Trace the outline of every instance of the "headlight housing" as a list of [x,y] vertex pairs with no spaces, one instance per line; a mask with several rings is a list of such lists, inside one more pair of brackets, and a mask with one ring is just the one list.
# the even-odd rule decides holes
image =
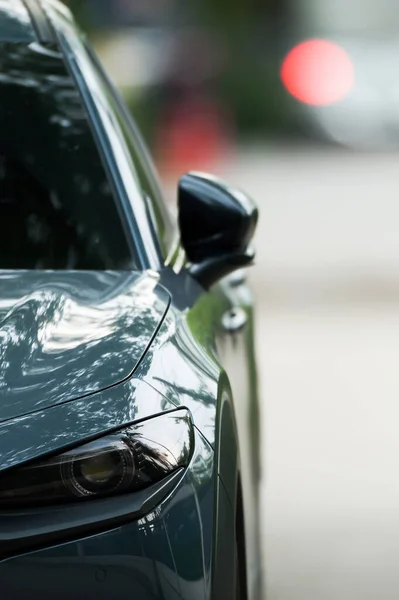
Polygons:
[[193,429],[188,412],[180,409],[142,422],[75,448],[59,455],[18,468],[11,470],[0,477],[0,509],[52,505],[58,503],[77,502],[140,490],[159,481],[179,468],[188,466],[193,450]]

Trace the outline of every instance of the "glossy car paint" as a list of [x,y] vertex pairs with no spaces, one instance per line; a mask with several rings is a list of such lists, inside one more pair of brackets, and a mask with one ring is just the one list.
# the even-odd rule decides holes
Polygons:
[[166,291],[157,285],[157,276],[148,272],[138,273],[120,272],[17,271],[0,273],[1,302],[0,307],[0,359],[2,366],[0,377],[0,422],[82,397],[112,386],[128,378],[145,352],[163,319],[168,307],[170,299]]
[[[0,471],[58,452],[159,413],[185,406],[190,410],[195,428],[195,455],[183,478],[156,496],[156,505],[140,518],[134,517],[135,496],[115,518],[115,527],[97,520],[77,530],[71,525],[60,528],[60,519],[53,512],[46,524],[49,542],[42,538],[37,548],[28,545],[23,550],[24,534],[20,534],[20,548],[0,559],[0,583],[8,598],[124,598],[133,595],[139,599],[234,599],[236,571],[246,562],[249,600],[260,595],[257,508],[258,459],[257,454],[257,395],[253,340],[252,299],[245,278],[230,277],[206,291],[190,274],[186,268],[172,261],[168,267],[145,253],[156,246],[137,182],[125,210],[137,217],[139,235],[133,239],[139,248],[140,270],[130,273],[3,273],[21,283],[20,294],[3,298],[0,280],[0,297],[14,314],[23,306],[35,340],[42,340],[36,358],[28,356],[28,384],[32,390],[14,411],[3,396],[5,416],[0,426]],[[97,317],[85,324],[91,342],[80,332],[61,327],[70,318],[67,313],[48,310],[43,321],[35,320],[38,305],[28,301],[41,290],[49,300],[47,306],[69,303],[77,315],[94,310]],[[39,359],[59,335],[61,339],[60,357],[60,397],[56,394],[57,378],[50,384],[39,377]],[[51,1],[43,3],[57,31],[70,40],[77,34],[66,12]],[[0,513],[0,550],[11,530],[4,523],[24,519],[27,532],[31,523],[29,511],[22,514]],[[236,522],[240,518],[240,495],[244,503],[246,554],[241,550],[236,563]],[[99,112],[91,112],[99,137],[107,137],[107,128]],[[91,353],[75,382],[73,362],[87,350]],[[103,149],[114,171],[118,167],[114,150],[104,143]],[[85,62],[85,95],[93,94]],[[41,276],[41,288],[33,292],[32,280]],[[47,384],[49,396],[41,398],[40,388]],[[119,190],[123,175],[113,174]],[[45,355],[46,371],[54,357]],[[151,506],[151,492],[142,505]],[[84,52],[76,41],[75,51]],[[106,312],[111,304],[115,312]]]
[[10,41],[14,42],[18,41],[26,43],[32,43],[36,41],[36,37],[32,28],[32,24],[26,9],[21,0],[16,0],[13,2],[9,2],[1,9],[0,32],[0,39],[3,41]]
[[190,598],[209,598],[211,585],[212,533],[212,511],[214,496],[214,453],[202,436],[197,431],[195,444],[196,450],[191,467],[177,488],[152,511],[140,518],[91,537],[87,537],[0,562],[0,580],[4,597],[16,600],[35,598],[67,600],[74,598],[102,599],[135,597],[141,600]]
[[193,172],[182,176],[179,182],[179,221],[182,234],[182,242],[190,260],[195,263],[215,255],[236,252],[245,252],[250,244],[254,234],[258,217],[258,212],[256,207],[246,195],[228,187],[225,183],[215,177],[199,173]]
[[255,231],[258,218],[258,210],[254,202],[239,190],[233,190],[224,182],[210,175],[192,172],[180,177],[178,192],[178,206],[181,240],[191,264],[189,270],[192,276],[207,290],[222,278],[243,267],[253,263],[254,252],[250,244]]

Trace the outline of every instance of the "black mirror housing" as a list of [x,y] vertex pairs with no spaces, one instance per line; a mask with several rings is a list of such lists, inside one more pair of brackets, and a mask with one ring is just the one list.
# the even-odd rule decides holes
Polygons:
[[254,257],[254,252],[250,245],[255,231],[258,218],[258,211],[253,201],[241,191],[230,188],[225,182],[206,174],[192,172],[185,175],[179,180],[178,201],[180,234],[183,247],[191,264],[190,272],[207,289],[215,282],[237,269],[252,264]]

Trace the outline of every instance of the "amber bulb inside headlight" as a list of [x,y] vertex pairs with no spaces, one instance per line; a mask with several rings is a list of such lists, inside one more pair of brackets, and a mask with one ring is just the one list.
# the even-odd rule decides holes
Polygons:
[[100,493],[104,491],[112,492],[118,489],[122,490],[129,486],[135,473],[135,464],[132,451],[129,446],[120,439],[109,436],[107,446],[94,442],[85,446],[81,454],[75,452],[73,460],[66,454],[61,465],[61,476],[66,487],[76,496],[87,496]]
[[119,460],[115,460],[111,455],[106,455],[99,457],[95,456],[90,459],[81,462],[80,467],[80,471],[82,478],[92,484],[97,485],[106,483],[116,476],[121,467]]

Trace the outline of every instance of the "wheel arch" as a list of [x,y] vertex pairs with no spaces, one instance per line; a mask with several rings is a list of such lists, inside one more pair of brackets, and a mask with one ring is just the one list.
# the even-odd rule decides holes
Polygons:
[[244,510],[240,468],[240,455],[237,429],[232,392],[227,374],[222,371],[219,382],[216,421],[215,450],[215,478],[216,482],[214,512],[214,550],[212,572],[212,600],[218,600],[222,598],[235,598],[238,568],[241,585],[245,591],[242,597],[246,599],[246,569],[244,523]]

